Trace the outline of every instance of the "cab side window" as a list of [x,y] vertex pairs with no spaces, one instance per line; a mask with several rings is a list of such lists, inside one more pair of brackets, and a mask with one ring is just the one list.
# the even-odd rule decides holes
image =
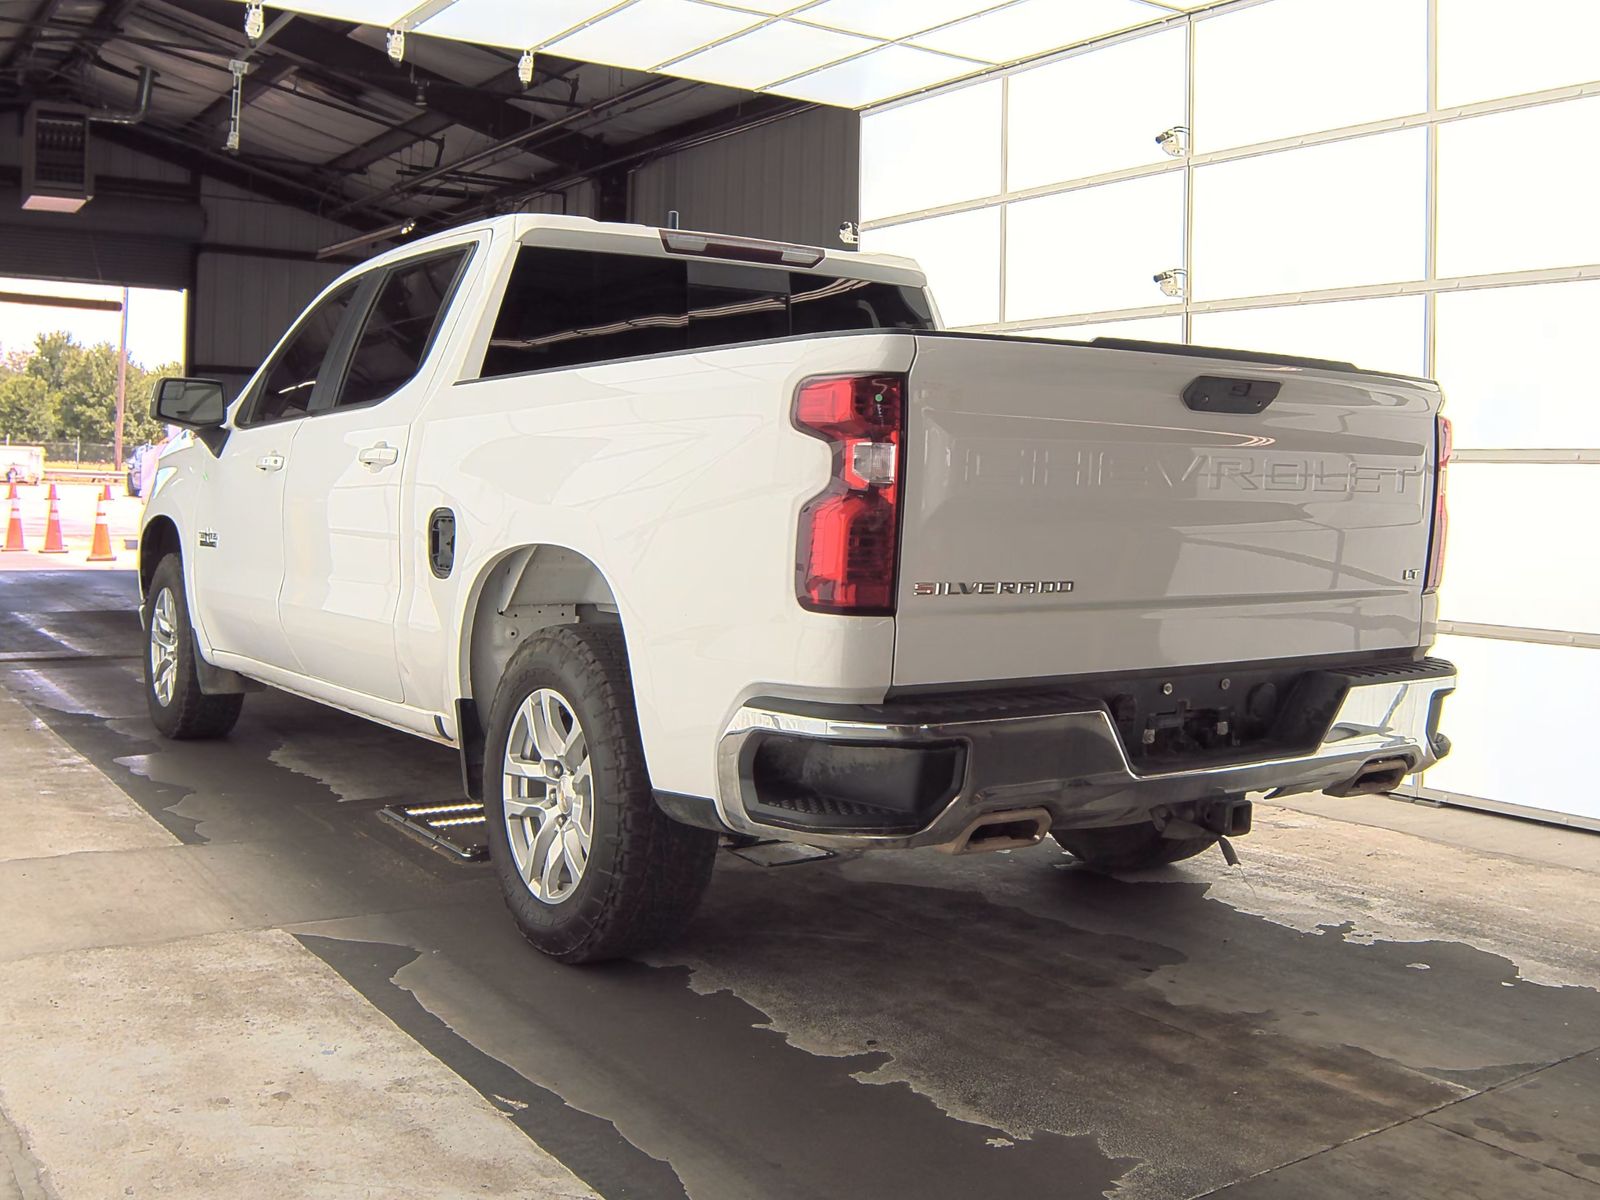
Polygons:
[[354,348],[346,375],[334,407],[348,407],[378,402],[395,392],[416,374],[431,347],[467,251],[463,250],[434,256],[394,269],[383,282]]
[[327,297],[305,316],[273,362],[261,383],[242,423],[247,425],[278,421],[306,415],[320,370],[356,294],[359,280],[345,284]]

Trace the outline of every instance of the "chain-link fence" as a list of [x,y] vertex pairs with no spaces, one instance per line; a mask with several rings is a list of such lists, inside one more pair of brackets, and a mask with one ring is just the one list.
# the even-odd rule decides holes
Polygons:
[[37,443],[43,447],[45,460],[49,464],[77,467],[87,465],[98,465],[112,463],[114,455],[114,444],[109,442],[93,442],[75,439],[67,441],[49,441]]

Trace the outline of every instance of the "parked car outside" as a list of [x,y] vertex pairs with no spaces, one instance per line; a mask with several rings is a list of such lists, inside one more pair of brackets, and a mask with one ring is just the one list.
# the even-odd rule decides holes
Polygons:
[[25,483],[36,486],[44,476],[44,452],[42,446],[0,445],[0,479],[7,483]]

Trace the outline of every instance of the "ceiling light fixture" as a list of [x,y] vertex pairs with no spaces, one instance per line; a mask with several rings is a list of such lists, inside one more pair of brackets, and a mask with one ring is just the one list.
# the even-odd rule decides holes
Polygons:
[[242,81],[251,67],[246,61],[234,59],[229,61],[228,67],[233,79],[230,97],[230,123],[223,149],[230,153],[238,153],[241,143],[242,105]]
[[526,49],[522,54],[517,63],[517,75],[519,80],[524,87],[531,86],[534,77],[535,57],[532,49]]
[[261,2],[252,2],[248,4],[244,27],[244,31],[247,38],[252,45],[258,42],[264,31],[264,12]]
[[393,64],[400,65],[404,59],[406,35],[404,29],[392,28],[387,32],[386,49],[388,57]]

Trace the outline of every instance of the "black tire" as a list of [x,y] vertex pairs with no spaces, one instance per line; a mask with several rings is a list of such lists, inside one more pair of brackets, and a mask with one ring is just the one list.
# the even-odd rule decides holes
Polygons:
[[[484,800],[491,857],[507,906],[525,938],[542,953],[565,963],[587,963],[627,956],[666,943],[690,921],[710,880],[718,844],[716,833],[675,822],[656,807],[645,764],[621,630],[608,625],[569,625],[540,632],[517,651],[506,666],[493,703],[485,739]],[[542,689],[552,690],[565,700],[583,732],[589,767],[592,825],[586,863],[574,890],[552,903],[537,896],[517,867],[506,817],[503,768],[508,743],[523,703]],[[549,795],[549,785],[533,784],[544,795]]]
[[1217,844],[1218,837],[1214,835],[1196,838],[1165,838],[1152,822],[1146,824],[1093,828],[1052,830],[1052,835],[1060,846],[1093,870],[1108,872],[1130,871],[1174,863],[1197,856]]
[[[188,611],[180,557],[170,553],[158,563],[149,587],[143,611],[145,630],[144,680],[147,703],[152,721],[163,736],[177,741],[221,738],[230,732],[240,716],[244,698],[242,694],[207,695],[201,691],[197,674],[195,641]],[[165,701],[158,691],[156,676],[158,652],[155,634],[158,606],[164,593],[170,593],[172,601],[172,623],[175,640],[171,693]]]

